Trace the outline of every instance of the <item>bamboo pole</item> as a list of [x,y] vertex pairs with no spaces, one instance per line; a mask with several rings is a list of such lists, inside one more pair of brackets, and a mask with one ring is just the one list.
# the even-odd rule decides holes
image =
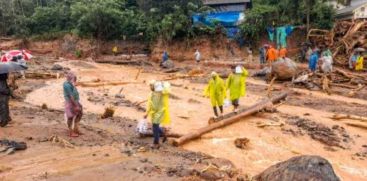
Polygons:
[[258,103],[252,106],[245,111],[227,119],[217,122],[205,127],[199,129],[179,138],[174,140],[173,143],[174,146],[179,146],[191,140],[197,139],[198,138],[205,134],[214,130],[234,123],[239,121],[245,117],[256,113],[275,103],[279,102],[287,97],[287,93],[283,93],[270,99],[265,100]]

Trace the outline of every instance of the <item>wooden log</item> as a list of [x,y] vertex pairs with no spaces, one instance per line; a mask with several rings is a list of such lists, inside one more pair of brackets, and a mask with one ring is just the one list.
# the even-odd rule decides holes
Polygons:
[[361,121],[362,122],[367,122],[367,117],[366,117],[351,115],[336,114],[332,116],[331,119],[338,120],[348,119]]
[[283,93],[270,99],[265,100],[258,103],[252,106],[245,111],[234,116],[219,122],[214,123],[210,125],[197,130],[190,133],[177,139],[173,140],[173,145],[175,146],[179,146],[191,140],[196,139],[207,133],[219,128],[232,124],[239,121],[245,117],[249,116],[258,112],[273,104],[278,102],[286,98],[287,97],[287,93]]
[[78,82],[77,85],[83,87],[94,87],[111,86],[117,86],[129,84],[141,84],[144,82]]
[[[164,134],[166,135],[164,136],[171,138],[179,138],[183,136],[184,135],[176,133],[168,132]],[[139,136],[143,138],[146,137],[152,137],[154,136],[152,131],[150,131],[144,134],[141,134],[140,132]]]
[[61,75],[58,73],[46,73],[30,72],[25,72],[25,76],[26,78],[35,79],[56,79],[60,78]]
[[203,65],[207,66],[214,67],[229,67],[236,66],[240,65],[247,69],[261,69],[265,67],[266,65],[250,63],[248,63],[241,61],[207,61],[203,63],[205,64]]
[[367,124],[363,123],[358,123],[350,122],[345,123],[350,126],[356,127],[364,129],[367,129]]
[[358,87],[350,85],[345,84],[331,83],[331,86],[340,87],[350,89],[357,89]]

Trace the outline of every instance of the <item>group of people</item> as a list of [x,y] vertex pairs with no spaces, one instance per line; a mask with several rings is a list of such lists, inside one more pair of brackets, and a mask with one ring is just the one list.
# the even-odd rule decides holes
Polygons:
[[332,71],[333,67],[333,56],[331,50],[328,48],[323,48],[322,52],[320,54],[320,49],[316,47],[313,49],[309,48],[309,49],[306,54],[306,58],[308,61],[308,67],[311,72],[315,72],[320,66],[321,71],[325,73],[329,73]]
[[279,59],[279,58],[283,58],[283,59],[287,57],[288,50],[284,47],[282,47],[278,49],[274,48],[272,45],[266,44],[259,49],[260,56],[259,54],[260,60],[260,64],[264,64],[269,63],[267,64],[271,65],[271,63]]
[[[227,92],[228,90],[230,95],[229,98],[233,106],[233,111],[236,112],[238,111],[239,103],[239,99],[244,96],[245,96],[246,92],[246,78],[248,75],[248,71],[240,66],[232,67],[233,71],[229,76],[226,82],[215,72],[211,72],[211,78],[207,86],[204,91],[204,95],[210,98],[214,113],[215,117],[223,116],[223,108],[224,102],[227,97]],[[218,107],[220,111],[220,116],[218,113]]]

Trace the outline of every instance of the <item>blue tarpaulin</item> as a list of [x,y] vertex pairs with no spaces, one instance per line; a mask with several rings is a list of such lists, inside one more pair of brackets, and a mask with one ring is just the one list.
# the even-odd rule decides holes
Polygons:
[[193,23],[195,24],[202,23],[209,26],[214,26],[216,22],[224,26],[225,27],[233,27],[237,26],[237,25],[240,20],[241,16],[241,12],[214,12],[216,13],[211,13],[203,15],[204,14],[198,14],[193,16]]
[[233,11],[231,12],[215,12],[207,14],[197,14],[192,17],[194,26],[195,25],[199,24],[203,24],[207,26],[215,26],[218,24],[222,25],[227,31],[227,36],[233,38],[234,38],[239,31],[238,27],[237,26],[243,17],[240,16],[244,15],[239,11]]

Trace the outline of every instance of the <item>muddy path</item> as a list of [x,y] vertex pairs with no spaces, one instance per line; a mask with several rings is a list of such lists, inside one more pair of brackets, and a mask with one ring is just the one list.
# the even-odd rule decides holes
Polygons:
[[[67,130],[63,118],[63,112],[56,110],[40,108],[17,102],[12,102],[12,108],[13,120],[8,127],[1,129],[0,138],[27,142],[28,150],[16,152],[11,155],[0,155],[0,180],[13,180],[99,180],[103,179],[112,180],[123,178],[130,180],[180,180],[188,177],[207,178],[214,177],[223,178],[238,177],[237,171],[232,163],[223,159],[217,159],[205,154],[192,152],[164,144],[159,150],[150,149],[151,138],[142,139],[135,134],[136,121],[126,118],[117,117],[101,120],[97,114],[86,114],[82,120],[81,129],[84,135],[77,138],[71,138],[67,136]],[[73,148],[66,147],[62,142],[53,142],[49,139],[54,136],[60,138],[71,144]],[[202,171],[211,164],[217,164],[216,169],[212,172]],[[228,166],[228,170],[218,170],[224,166]]]
[[[115,176],[123,176],[127,178],[176,180],[182,179],[181,166],[188,166],[195,175],[196,165],[209,166],[205,160],[214,158],[224,158],[230,160],[240,172],[250,177],[259,173],[274,164],[298,155],[319,155],[330,161],[339,177],[343,180],[365,180],[367,176],[367,167],[365,154],[367,134],[363,129],[351,127],[341,122],[335,122],[329,118],[335,113],[364,115],[367,104],[366,100],[338,95],[327,95],[318,91],[313,91],[276,84],[274,94],[284,91],[289,91],[288,100],[273,113],[262,112],[234,124],[207,134],[200,139],[191,142],[178,149],[165,145],[162,152],[151,151],[148,146],[152,139],[139,139],[134,136],[136,121],[142,118],[144,112],[130,103],[141,102],[145,100],[149,91],[147,84],[152,79],[161,80],[177,73],[161,73],[157,67],[145,67],[137,80],[142,84],[128,84],[120,86],[79,87],[83,105],[87,113],[83,120],[83,129],[88,138],[81,138],[69,141],[79,147],[77,151],[66,151],[61,146],[46,142],[39,144],[36,140],[49,137],[55,134],[68,140],[62,114],[63,104],[62,91],[61,86],[64,79],[53,79],[44,81],[38,86],[33,87],[24,97],[24,104],[14,105],[16,109],[25,110],[24,105],[32,111],[22,113],[16,112],[14,124],[0,133],[0,138],[8,135],[23,140],[31,133],[40,137],[34,136],[30,142],[34,142],[34,149],[30,149],[22,154],[14,154],[5,161],[16,164],[11,169],[23,168],[19,162],[9,160],[17,158],[28,163],[32,162],[32,170],[19,172],[25,175],[29,178],[39,174],[36,180],[44,180],[45,173],[39,170],[49,167],[51,171],[46,174],[47,178],[55,180],[76,180],[82,178],[111,178]],[[171,80],[172,88],[172,96],[170,103],[172,122],[170,129],[177,133],[184,134],[196,129],[207,126],[209,117],[213,115],[209,101],[202,94],[208,77]],[[90,63],[83,63],[81,67],[76,61],[66,61],[57,63],[76,72],[80,81],[92,81],[97,79],[101,81],[134,81],[140,67]],[[248,107],[265,98],[267,85],[265,81],[252,78],[248,78],[247,96],[241,99],[242,107]],[[99,118],[105,107],[113,105],[116,109],[115,118],[104,120]],[[238,138],[247,138],[249,142],[249,147],[245,149],[238,149],[233,142]],[[144,167],[140,167],[145,161],[140,158],[146,158],[152,162],[150,165],[159,165],[158,169],[145,168],[153,171],[147,174]],[[38,161],[45,164],[39,168],[29,158],[38,154],[50,155],[44,161],[41,155]],[[206,74],[213,70],[209,67],[200,67],[182,64],[183,68],[200,69]],[[59,164],[49,163],[60,156],[64,161]],[[3,174],[16,176],[14,172],[10,171],[0,172],[0,179]],[[34,124],[43,114],[47,115],[42,120],[40,125]],[[46,104],[51,111],[47,110],[39,110],[42,104]],[[71,166],[65,164],[76,160],[78,164]],[[28,118],[30,112],[35,112],[35,118]],[[48,153],[46,149],[54,149],[55,154]],[[228,70],[216,70],[226,75]],[[304,122],[291,121],[295,117]],[[144,152],[138,152],[139,148],[149,150]],[[312,135],[326,135],[327,140],[322,137]],[[224,112],[230,112],[231,108],[227,107]],[[329,138],[328,134],[335,135]],[[38,113],[32,108],[42,112]],[[265,124],[270,126],[260,127]],[[332,144],[327,144],[330,139]],[[136,153],[131,155],[131,150]],[[121,96],[115,96],[121,92]]]

